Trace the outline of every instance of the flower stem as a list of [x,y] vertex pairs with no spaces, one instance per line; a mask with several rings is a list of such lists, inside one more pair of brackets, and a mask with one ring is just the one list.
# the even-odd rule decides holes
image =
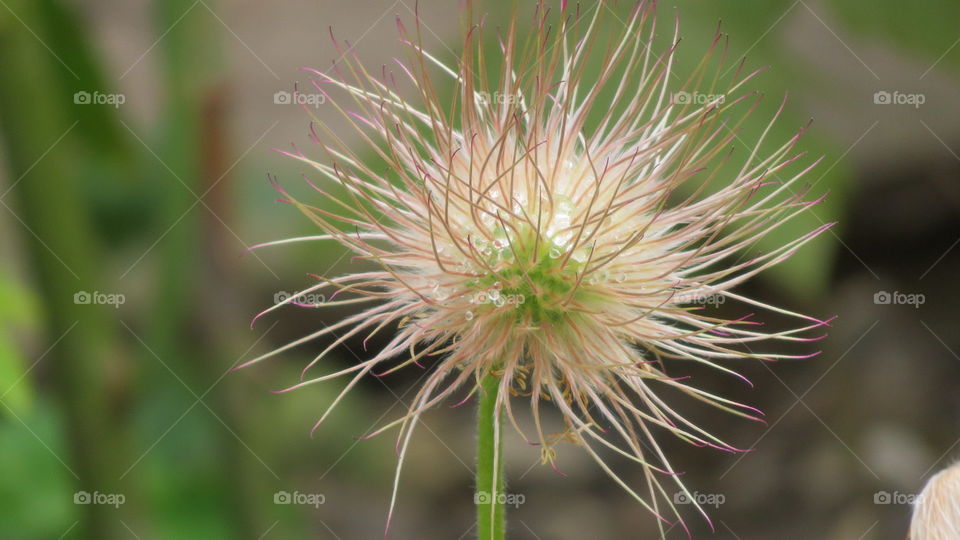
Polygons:
[[479,393],[479,408],[478,412],[476,486],[475,498],[477,517],[478,540],[505,540],[504,484],[501,427],[496,406],[500,378],[490,373],[482,381]]

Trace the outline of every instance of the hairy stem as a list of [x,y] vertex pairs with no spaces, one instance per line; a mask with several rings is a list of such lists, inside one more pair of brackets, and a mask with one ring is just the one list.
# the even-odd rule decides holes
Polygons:
[[505,523],[503,458],[500,415],[496,405],[500,378],[490,373],[482,381],[479,396],[479,403],[477,431],[477,455],[475,500],[477,511],[478,540],[503,540],[505,536]]

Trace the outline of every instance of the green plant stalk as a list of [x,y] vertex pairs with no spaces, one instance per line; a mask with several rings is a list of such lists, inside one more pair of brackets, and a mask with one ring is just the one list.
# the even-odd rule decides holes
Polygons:
[[[235,348],[224,345],[233,321],[224,321],[224,314],[198,309],[197,302],[211,297],[202,278],[216,264],[204,240],[212,236],[204,228],[203,216],[208,216],[214,230],[219,231],[226,227],[212,212],[220,211],[209,191],[226,169],[204,170],[204,161],[212,158],[204,153],[211,141],[205,138],[204,123],[214,121],[204,110],[204,103],[224,91],[223,59],[218,48],[219,31],[212,13],[218,2],[209,1],[203,6],[195,6],[195,0],[153,0],[151,10],[157,34],[164,36],[157,48],[165,93],[164,114],[154,145],[164,164],[154,161],[155,183],[166,186],[158,205],[164,221],[176,224],[157,247],[158,258],[150,327],[146,340],[151,350],[171,365],[192,388],[209,388],[239,355]],[[223,459],[223,466],[216,476],[218,487],[226,492],[217,503],[225,504],[222,525],[236,538],[253,538],[269,526],[261,517],[261,506],[249,480],[263,473],[263,469],[250,462],[249,457],[229,432],[216,426],[212,439]],[[218,418],[246,439],[245,424],[241,411],[242,403],[230,402],[224,389],[204,400]],[[199,345],[189,338],[193,330],[207,338]],[[217,289],[222,298],[235,291],[227,289]]]
[[[79,23],[85,20],[80,14],[79,4],[65,0],[34,0],[38,36],[54,55],[47,59],[56,64],[53,73],[57,83],[51,91],[59,97],[58,103],[73,104],[74,93],[79,91],[111,93],[120,91],[104,75],[104,67],[90,36],[92,32],[88,25]],[[133,155],[130,137],[120,122],[120,116],[116,107],[80,105],[71,107],[70,112],[78,122],[76,129],[77,139],[85,151],[95,154],[95,158],[121,160],[126,167]],[[116,179],[132,183],[136,177],[129,177],[124,175]]]
[[[9,197],[2,200],[0,211],[25,240],[24,249],[29,256],[30,274],[42,299],[44,323],[48,342],[56,344],[45,359],[63,415],[70,458],[63,472],[75,478],[77,490],[116,493],[119,483],[112,467],[119,449],[107,381],[111,363],[115,361],[115,331],[104,308],[76,303],[74,295],[80,291],[100,291],[100,247],[89,225],[90,219],[78,196],[81,181],[76,171],[76,140],[67,135],[75,121],[64,101],[56,96],[53,69],[60,69],[29,28],[38,26],[34,2],[23,0],[8,0],[0,15],[0,136],[13,187]],[[125,510],[92,504],[76,507],[77,533],[86,538],[117,538]]]
[[489,374],[482,380],[479,398],[477,441],[476,491],[474,498],[476,504],[478,540],[503,540],[505,536],[504,478],[502,433],[496,406],[500,378],[493,374]]

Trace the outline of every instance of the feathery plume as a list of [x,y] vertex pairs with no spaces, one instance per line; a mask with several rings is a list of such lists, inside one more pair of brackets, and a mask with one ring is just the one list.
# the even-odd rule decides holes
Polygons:
[[928,482],[915,501],[909,536],[911,540],[948,540],[960,538],[960,464],[956,464],[935,474]]
[[[379,269],[334,277],[316,276],[316,284],[302,292],[337,291],[324,306],[367,305],[366,309],[246,364],[254,363],[325,335],[336,339],[304,369],[304,373],[345,340],[396,330],[388,344],[370,358],[342,370],[301,381],[287,391],[344,376],[350,380],[317,423],[318,427],[364,375],[387,375],[411,364],[432,364],[407,413],[368,435],[398,427],[398,464],[391,510],[409,441],[423,412],[455,396],[465,401],[478,391],[479,381],[491,373],[499,378],[497,409],[526,441],[538,446],[543,463],[554,465],[561,441],[580,446],[612,480],[659,518],[661,528],[682,520],[664,480],[692,499],[654,434],[668,432],[692,444],[732,452],[741,451],[681,415],[661,396],[662,390],[677,392],[733,414],[759,420],[759,411],[695,387],[688,378],[671,376],[671,366],[687,360],[741,378],[730,365],[739,359],[771,360],[806,357],[754,352],[755,344],[769,340],[798,342],[818,339],[803,336],[828,323],[737,294],[737,285],[784,260],[831,225],[824,225],[775,249],[745,259],[743,254],[769,233],[815,204],[797,182],[815,164],[795,166],[804,155],[795,151],[800,132],[768,153],[760,153],[769,125],[739,167],[729,167],[741,125],[761,98],[742,89],[760,70],[745,73],[742,63],[726,78],[712,60],[726,55],[725,38],[719,31],[694,75],[682,80],[673,70],[680,24],[673,24],[673,44],[654,52],[655,2],[638,2],[616,34],[603,25],[607,1],[588,7],[561,1],[557,10],[541,0],[526,30],[515,11],[506,29],[497,29],[495,55],[483,48],[489,28],[469,4],[462,54],[454,65],[447,65],[422,47],[422,20],[417,15],[413,32],[396,20],[407,58],[371,73],[334,37],[342,57],[327,71],[312,70],[314,86],[358,133],[362,148],[349,148],[329,127],[314,117],[312,137],[323,153],[317,160],[297,150],[284,153],[315,169],[323,181],[309,183],[328,203],[317,207],[279,191],[323,232],[319,235],[271,242],[336,241]],[[726,320],[703,305],[728,301],[797,319],[796,328],[765,333],[752,313]],[[603,453],[613,453],[635,462],[644,473],[646,490],[637,490],[607,466]],[[566,431],[549,434],[542,421],[545,406],[560,412]],[[532,412],[532,426],[522,427],[514,411],[521,402]],[[296,302],[293,296],[265,312]]]

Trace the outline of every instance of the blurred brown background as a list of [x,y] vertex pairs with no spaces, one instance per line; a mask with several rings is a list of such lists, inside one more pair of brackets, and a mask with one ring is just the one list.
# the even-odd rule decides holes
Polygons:
[[[337,381],[275,396],[327,342],[317,342],[236,374],[228,369],[346,315],[346,311],[287,308],[247,328],[251,317],[281,295],[309,284],[307,272],[335,275],[350,269],[351,258],[335,247],[302,244],[240,254],[256,242],[314,233],[309,223],[288,206],[276,204],[266,173],[303,194],[302,168],[270,148],[310,147],[305,111],[276,95],[310,83],[300,67],[326,68],[339,56],[329,41],[328,26],[374,69],[400,55],[394,18],[413,21],[414,1],[85,0],[5,0],[0,3],[0,255],[0,536],[7,538],[381,538],[396,458],[391,435],[359,443],[355,438],[402,412],[421,371],[365,381],[311,440],[308,430],[342,386]],[[664,28],[677,10],[682,24],[681,71],[701,54],[719,19],[731,35],[730,56],[771,69],[750,86],[768,93],[767,115],[786,91],[791,99],[773,137],[783,141],[811,116],[816,123],[801,145],[826,159],[806,180],[831,197],[791,233],[836,220],[841,224],[782,267],[743,288],[743,293],[820,317],[838,316],[820,355],[808,360],[736,366],[755,383],[755,389],[714,372],[694,372],[700,385],[764,410],[767,426],[683,407],[722,438],[754,452],[731,456],[662,438],[689,488],[709,502],[716,533],[689,511],[695,538],[904,538],[913,497],[931,474],[953,462],[960,451],[958,271],[960,267],[960,5],[950,0],[932,0],[916,6],[866,0],[716,1],[679,0],[659,7]],[[512,436],[507,447],[509,491],[524,498],[508,515],[512,539],[654,538],[654,521],[574,447],[560,449],[562,477],[537,464],[539,454]],[[473,411],[441,407],[425,416],[404,469],[392,538],[471,538]],[[461,49],[458,2],[421,1],[426,46],[447,62]],[[357,339],[319,366],[330,371],[370,355]],[[313,113],[350,138],[334,109],[319,103]],[[584,9],[609,9],[605,24],[615,25],[627,7],[584,3]],[[480,3],[494,21],[506,20],[508,2]],[[757,113],[743,138],[749,142],[769,116]],[[643,475],[627,463],[614,463],[625,477],[639,483]]]

